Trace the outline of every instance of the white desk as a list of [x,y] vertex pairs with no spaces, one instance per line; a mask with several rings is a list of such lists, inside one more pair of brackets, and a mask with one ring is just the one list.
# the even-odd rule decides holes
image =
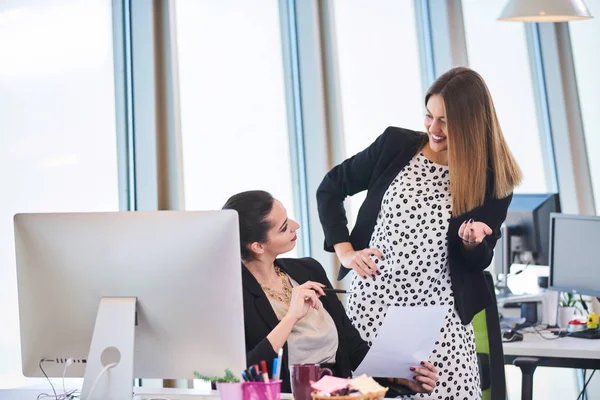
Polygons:
[[[133,400],[165,399],[174,400],[219,400],[216,390],[209,393],[199,394],[200,392],[196,390],[182,389],[139,388],[134,388],[134,393]],[[52,394],[52,388],[48,385],[34,385],[24,387],[8,389],[0,389],[0,400],[35,400],[40,393],[45,393]],[[289,394],[281,394],[281,400],[291,400],[294,398]],[[62,394],[62,388],[56,388],[58,394]],[[50,400],[53,398],[45,398]]]
[[[512,357],[525,356],[532,357],[574,359],[593,359],[600,363],[600,340],[595,340],[565,337],[553,340],[546,340],[535,333],[525,333],[523,341],[517,342],[503,343],[504,356]],[[542,335],[549,338],[556,338],[556,336],[548,332],[542,332]]]
[[[157,398],[159,399],[180,400],[219,400],[218,393],[215,391],[211,391],[210,394],[197,394],[197,390],[175,389],[159,389],[155,388],[149,389],[139,388],[135,388],[133,400],[149,400]],[[292,394],[280,394],[280,399],[284,400],[293,400]]]
[[[600,369],[600,339],[586,339],[565,337],[549,340],[542,338],[539,334],[535,333],[525,333],[523,341],[503,343],[504,357],[505,364],[513,364],[515,360],[522,357],[531,359],[524,363],[521,368],[523,378],[521,392],[522,400],[529,400],[533,398],[533,374],[537,366],[590,369]],[[541,334],[549,338],[557,338],[552,333],[542,332]]]
[[[198,394],[197,390],[177,389],[164,389],[152,388],[154,389],[135,388],[134,393],[133,400],[167,399],[172,400],[219,400],[216,390],[206,394]],[[36,399],[40,393],[53,393],[49,385],[36,385],[26,387],[10,389],[0,389],[0,400],[29,400]],[[281,400],[293,400],[293,395],[284,393],[280,397]]]
[[[37,399],[38,395],[45,393],[50,395],[53,394],[52,389],[49,384],[39,384],[35,385],[31,385],[19,387],[4,389],[0,389],[0,400],[33,400]],[[62,385],[61,387],[55,386],[58,395],[63,393]],[[66,388],[67,392],[78,388],[67,386]],[[49,400],[54,397],[47,397],[44,399]]]

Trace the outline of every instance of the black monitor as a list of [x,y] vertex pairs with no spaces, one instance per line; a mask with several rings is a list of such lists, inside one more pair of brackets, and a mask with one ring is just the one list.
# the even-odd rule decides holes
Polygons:
[[559,195],[555,193],[544,193],[540,194],[515,194],[510,204],[505,222],[502,226],[502,239],[497,246],[494,270],[497,278],[497,288],[502,293],[509,293],[506,281],[511,265],[515,262],[540,265],[548,265],[550,220],[550,214],[561,211]]
[[561,213],[559,195],[556,193],[546,193],[544,194],[515,194],[509,207],[505,223],[510,237],[511,251],[511,263],[515,256],[519,257],[521,263],[525,259],[532,264],[541,265],[548,265],[550,221],[550,213]]
[[552,214],[550,222],[550,249],[549,260],[550,272],[549,285],[553,290],[600,297],[600,258],[598,254],[598,246],[600,242],[600,216],[571,215],[561,214]]

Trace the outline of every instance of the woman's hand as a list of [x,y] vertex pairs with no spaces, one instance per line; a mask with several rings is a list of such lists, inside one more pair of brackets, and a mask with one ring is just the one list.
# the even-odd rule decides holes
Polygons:
[[470,219],[463,222],[460,227],[458,234],[462,241],[465,248],[470,249],[474,248],[480,244],[486,236],[491,235],[493,232],[491,228],[486,224],[482,222],[476,221]]
[[401,378],[393,379],[389,380],[407,387],[411,390],[418,393],[431,393],[434,389],[439,379],[437,368],[430,363],[425,361],[421,363],[422,367],[412,367],[411,371],[415,373],[414,380],[410,380]]
[[291,299],[288,311],[286,317],[291,318],[295,323],[306,316],[310,308],[318,309],[321,304],[317,297],[326,295],[323,289],[325,285],[316,282],[309,281],[292,289]]
[[318,283],[309,281],[292,289],[291,298],[287,314],[269,334],[267,338],[271,345],[275,353],[284,346],[295,325],[300,319],[304,318],[311,308],[318,309],[321,305],[318,297],[325,295],[324,289],[325,285]]
[[382,253],[377,248],[368,248],[363,250],[355,251],[353,250],[347,251],[339,255],[339,260],[345,268],[352,269],[363,278],[367,278],[367,276],[372,276],[374,280],[376,275],[381,273],[375,263],[370,256],[375,256],[382,260],[384,258]]

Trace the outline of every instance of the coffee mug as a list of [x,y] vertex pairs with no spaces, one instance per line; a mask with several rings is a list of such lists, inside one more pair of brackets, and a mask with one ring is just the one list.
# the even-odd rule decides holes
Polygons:
[[311,382],[316,382],[324,375],[333,375],[331,370],[327,368],[321,368],[319,364],[293,364],[290,369],[290,373],[292,393],[295,400],[310,400],[312,391],[311,386]]

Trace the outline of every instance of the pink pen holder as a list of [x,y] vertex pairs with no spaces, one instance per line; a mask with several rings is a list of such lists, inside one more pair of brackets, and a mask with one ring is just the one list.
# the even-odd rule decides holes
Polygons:
[[263,382],[244,382],[242,387],[243,395],[243,400],[280,400],[281,380],[280,380],[267,383]]

